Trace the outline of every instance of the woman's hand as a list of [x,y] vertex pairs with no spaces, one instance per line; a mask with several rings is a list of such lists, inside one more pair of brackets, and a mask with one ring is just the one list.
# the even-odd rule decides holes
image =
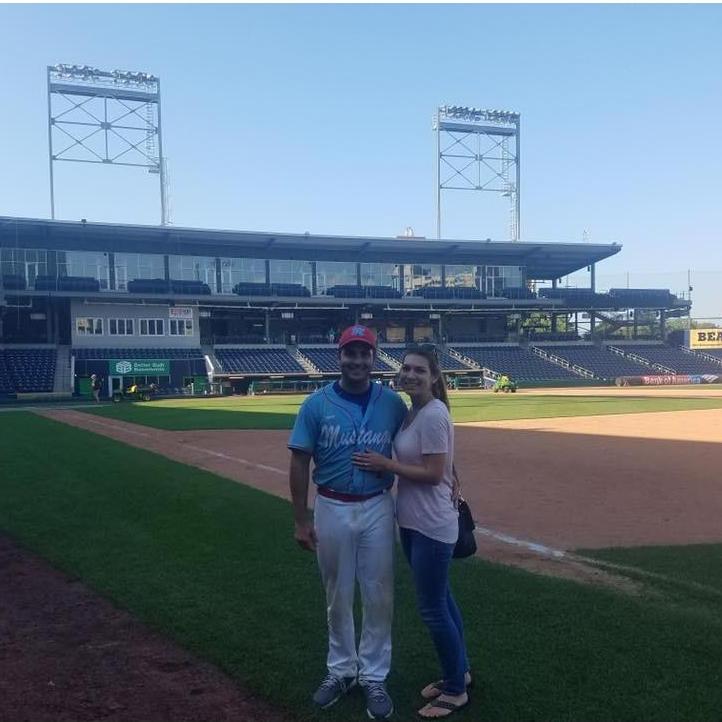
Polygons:
[[393,460],[379,453],[370,451],[364,452],[357,452],[352,455],[352,461],[354,465],[365,471],[379,472],[392,471]]

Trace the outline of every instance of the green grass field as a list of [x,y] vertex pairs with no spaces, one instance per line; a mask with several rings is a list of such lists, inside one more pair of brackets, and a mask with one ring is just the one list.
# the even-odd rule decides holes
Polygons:
[[[287,502],[200,470],[24,412],[0,416],[0,451],[4,463],[0,487],[0,528],[65,571],[78,576],[115,603],[293,713],[300,721],[365,719],[360,695],[352,695],[327,712],[317,714],[307,699],[325,669],[325,613],[314,557],[297,549],[291,539],[290,508]],[[722,706],[722,601],[713,595],[701,595],[681,585],[673,593],[663,584],[638,597],[471,560],[454,563],[453,584],[465,617],[469,650],[477,682],[471,709],[454,717],[460,720],[717,720]],[[400,722],[413,719],[420,688],[439,674],[427,633],[418,618],[405,564],[398,564],[393,670],[389,682]],[[722,589],[722,565],[718,561],[719,548],[685,547],[675,560],[654,550],[613,550],[598,553],[626,563],[648,563],[670,575]],[[161,404],[112,407],[111,413],[163,414]],[[231,404],[223,416],[264,416],[260,411],[233,412]],[[271,413],[292,414],[290,398]]]
[[[161,400],[146,403],[125,403],[85,408],[91,413],[166,430],[218,429],[291,429],[298,407],[306,396],[257,396],[202,399]],[[453,417],[456,422],[485,421],[511,419],[560,417],[722,408],[722,397],[702,398],[654,398],[646,396],[617,397],[600,395],[568,396],[562,394],[534,395],[507,395],[472,393],[454,393],[451,400]]]
[[719,595],[722,601],[722,544],[691,544],[680,546],[664,546],[578,550],[579,554],[623,566],[645,570],[668,578],[672,586],[684,586],[689,585],[691,589],[696,585],[706,588],[713,596]]

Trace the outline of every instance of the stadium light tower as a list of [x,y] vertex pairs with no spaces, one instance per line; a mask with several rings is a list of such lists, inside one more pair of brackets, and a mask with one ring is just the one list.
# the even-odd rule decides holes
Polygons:
[[105,71],[87,66],[60,64],[47,67],[49,161],[51,218],[55,219],[54,174],[54,163],[60,161],[114,165],[147,168],[149,172],[160,176],[161,226],[168,223],[166,167],[162,146],[160,79],[148,73],[117,70]]
[[520,114],[512,111],[482,109],[464,106],[446,105],[439,107],[432,126],[437,135],[437,238],[441,238],[441,190],[465,190],[495,192],[510,199],[510,210],[509,235],[512,242],[520,239]]

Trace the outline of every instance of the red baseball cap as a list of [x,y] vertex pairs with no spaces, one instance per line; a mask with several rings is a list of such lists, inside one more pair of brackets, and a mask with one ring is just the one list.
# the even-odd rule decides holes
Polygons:
[[349,344],[355,342],[365,343],[376,351],[377,343],[377,338],[375,332],[368,327],[361,325],[353,325],[344,330],[339,338],[338,347],[340,349]]

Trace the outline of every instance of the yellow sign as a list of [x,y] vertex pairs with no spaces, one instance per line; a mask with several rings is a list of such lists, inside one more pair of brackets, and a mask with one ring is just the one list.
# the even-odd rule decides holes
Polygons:
[[706,329],[694,329],[690,330],[689,347],[692,349],[722,349],[722,329],[718,328],[710,328]]

